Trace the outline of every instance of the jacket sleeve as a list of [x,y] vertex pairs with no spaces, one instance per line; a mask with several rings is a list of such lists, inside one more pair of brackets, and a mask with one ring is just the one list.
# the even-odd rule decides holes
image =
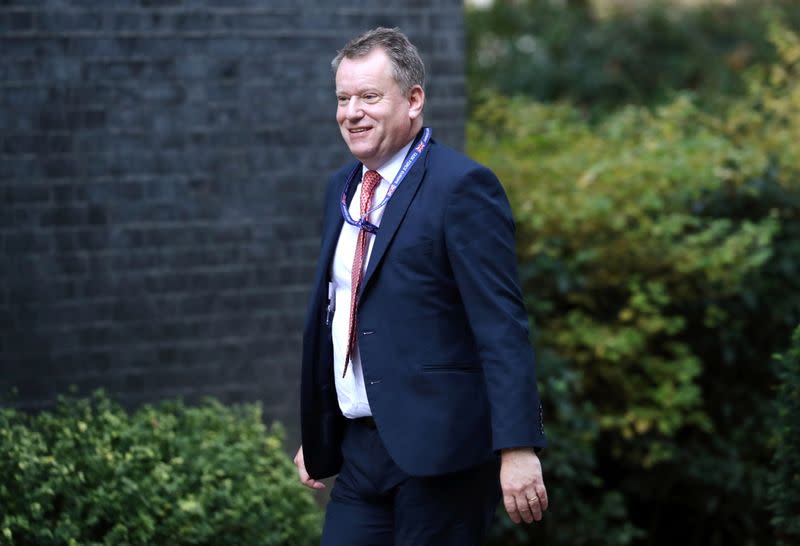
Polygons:
[[493,450],[520,447],[542,448],[546,446],[536,379],[534,355],[529,338],[528,322],[518,279],[513,219],[508,201],[499,180],[489,169],[478,167],[467,173],[458,181],[449,198],[445,211],[444,225],[447,252],[470,326],[477,344],[486,382],[491,414]]

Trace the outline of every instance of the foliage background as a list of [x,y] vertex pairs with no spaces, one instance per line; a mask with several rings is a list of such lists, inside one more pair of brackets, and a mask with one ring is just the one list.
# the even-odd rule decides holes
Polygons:
[[781,383],[775,404],[775,413],[777,424],[774,441],[775,451],[773,460],[774,468],[770,485],[772,501],[771,507],[774,512],[773,523],[778,531],[778,539],[781,544],[789,544],[800,535],[800,458],[796,455],[800,449],[800,327],[794,332],[792,349],[789,353],[778,358],[778,373]]
[[800,543],[796,520],[797,452],[787,449],[790,402],[776,402],[776,387],[788,393],[789,372],[777,376],[773,355],[786,350],[800,314],[800,41],[795,33],[800,9],[786,2],[749,2],[684,9],[663,2],[598,16],[587,2],[496,2],[491,9],[468,11],[471,116],[468,132],[469,154],[493,168],[504,182],[516,214],[522,277],[540,357],[540,374],[552,447],[543,457],[552,505],[543,524],[514,529],[500,513],[494,544],[653,545],[683,543],[688,545]]
[[[799,544],[800,334],[789,348],[791,332],[800,321],[800,45],[800,8],[792,1],[747,1],[689,9],[663,2],[629,3],[627,8],[599,15],[588,0],[522,0],[495,3],[489,10],[468,10],[470,118],[468,152],[497,171],[505,184],[517,216],[522,278],[535,334],[551,447],[543,456],[552,506],[542,524],[515,528],[499,513],[493,545],[702,545]],[[100,395],[91,401],[64,401],[58,411],[32,416],[0,409],[0,544],[314,544],[319,534],[320,511],[298,481],[282,447],[280,429],[265,430],[257,406],[226,408],[212,402],[195,409],[171,402],[129,414]]]

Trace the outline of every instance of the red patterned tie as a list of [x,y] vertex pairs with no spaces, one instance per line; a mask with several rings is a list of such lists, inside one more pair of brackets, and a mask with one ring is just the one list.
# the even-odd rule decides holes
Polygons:
[[[342,378],[346,375],[350,357],[355,346],[356,335],[355,331],[357,304],[358,294],[363,274],[363,269],[367,246],[367,238],[370,234],[362,228],[358,233],[351,276],[351,303],[348,342]],[[377,171],[369,170],[363,176],[360,201],[360,215],[365,220],[369,220],[365,216],[370,207],[374,192],[381,180],[381,176]]]

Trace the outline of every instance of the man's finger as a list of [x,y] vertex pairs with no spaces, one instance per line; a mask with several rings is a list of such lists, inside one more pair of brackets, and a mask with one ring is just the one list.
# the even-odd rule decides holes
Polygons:
[[293,461],[298,470],[299,479],[303,485],[312,489],[320,490],[325,488],[324,483],[312,479],[307,472],[304,461],[302,446],[298,451]]
[[538,521],[542,519],[544,511],[546,507],[546,492],[543,497],[541,492],[537,493],[530,491],[524,494],[527,503],[530,508],[533,520]]
[[518,524],[520,523],[521,519],[520,515],[518,511],[516,502],[513,496],[508,495],[504,495],[503,500],[504,506],[509,516],[513,523]]
[[319,489],[324,489],[325,487],[324,483],[314,480],[310,478],[306,478],[308,479],[302,481],[303,484],[308,487],[312,489],[321,490]]
[[543,485],[537,489],[537,494],[542,511],[546,511],[549,505],[549,502],[546,489]]
[[309,476],[304,466],[298,467],[301,483],[306,486],[312,489],[324,489],[325,487],[324,483],[313,479]]
[[516,498],[517,508],[521,516],[522,520],[527,523],[531,523],[534,519],[530,505],[523,495]]
[[538,522],[542,519],[542,513],[543,511],[541,507],[540,500],[538,499],[533,499],[528,501],[532,514],[532,519]]

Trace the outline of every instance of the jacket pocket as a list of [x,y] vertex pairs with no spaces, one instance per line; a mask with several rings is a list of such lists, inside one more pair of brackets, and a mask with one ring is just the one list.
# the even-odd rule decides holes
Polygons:
[[414,261],[424,257],[428,257],[433,254],[434,246],[433,240],[429,239],[423,239],[409,245],[408,244],[395,248],[392,254],[401,261]]
[[481,371],[480,364],[475,363],[443,362],[439,363],[427,363],[422,365],[422,373],[480,373]]

